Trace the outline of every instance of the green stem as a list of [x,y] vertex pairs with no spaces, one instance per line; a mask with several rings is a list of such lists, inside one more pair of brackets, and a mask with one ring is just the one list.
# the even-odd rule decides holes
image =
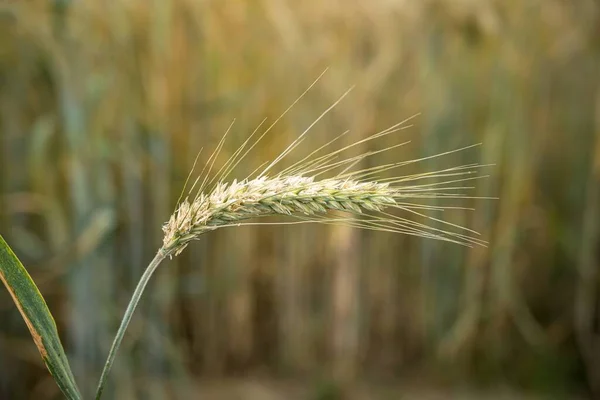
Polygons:
[[161,248],[145,270],[136,288],[128,305],[112,345],[99,381],[96,393],[96,400],[100,399],[109,373],[124,336],[126,330],[130,322],[134,312],[145,288],[155,270],[164,259],[167,256]]

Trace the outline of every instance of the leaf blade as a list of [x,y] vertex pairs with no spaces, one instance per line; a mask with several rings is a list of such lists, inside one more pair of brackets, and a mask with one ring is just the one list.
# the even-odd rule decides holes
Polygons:
[[59,337],[55,321],[43,297],[29,274],[0,234],[0,280],[5,285],[23,318],[42,357],[49,371],[68,400],[80,400],[81,397]]

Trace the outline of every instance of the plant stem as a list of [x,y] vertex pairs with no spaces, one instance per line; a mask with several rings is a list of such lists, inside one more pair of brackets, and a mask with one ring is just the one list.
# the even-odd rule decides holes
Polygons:
[[145,270],[139,281],[126,310],[110,350],[103,370],[99,381],[96,393],[96,400],[100,399],[109,373],[124,336],[126,330],[130,322],[134,312],[145,288],[151,277],[154,272],[166,256],[162,248],[161,248]]

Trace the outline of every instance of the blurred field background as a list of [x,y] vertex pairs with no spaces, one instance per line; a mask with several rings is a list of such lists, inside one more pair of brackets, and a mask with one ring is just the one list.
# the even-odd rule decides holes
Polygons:
[[[300,399],[593,398],[600,395],[600,316],[598,286],[600,239],[600,2],[593,0],[315,0],[211,1],[207,0],[0,1],[0,231],[22,260],[49,303],[85,398],[91,396],[116,329],[136,282],[162,241],[161,226],[171,213],[196,154],[203,147],[201,166],[233,119],[237,118],[217,168],[266,116],[271,123],[328,66],[329,72],[235,171],[241,177],[280,152],[352,84],[356,89],[317,126],[302,149],[312,150],[349,128],[346,145],[420,112],[413,127],[360,150],[377,149],[411,139],[411,144],[375,159],[378,164],[429,155],[480,142],[482,147],[420,164],[399,173],[421,172],[473,162],[494,163],[472,195],[500,197],[498,201],[464,200],[454,204],[477,209],[433,215],[478,230],[491,246],[471,248],[393,234],[323,226],[264,226],[224,229],[210,234],[161,267],[151,283],[127,335],[107,387],[106,399]],[[56,399],[61,397],[6,290],[0,290],[0,399]]]

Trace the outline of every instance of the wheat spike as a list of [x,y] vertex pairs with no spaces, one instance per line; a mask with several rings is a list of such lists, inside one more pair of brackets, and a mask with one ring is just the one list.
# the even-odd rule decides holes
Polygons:
[[[405,204],[405,200],[437,196],[443,196],[435,185],[405,186],[394,186],[387,182],[365,181],[350,179],[332,178],[320,180],[299,175],[273,177],[261,176],[252,180],[234,181],[230,183],[219,182],[209,194],[200,193],[193,201],[185,199],[163,227],[164,234],[163,251],[169,255],[178,255],[190,242],[206,232],[225,226],[239,225],[250,218],[279,215],[300,217],[313,222],[327,222],[326,213],[330,211],[341,211],[355,214],[372,213],[381,213],[386,209],[392,207],[410,210],[427,207]],[[464,244],[477,244],[482,242],[464,235],[442,231],[422,225],[388,214],[384,217],[353,221],[355,226],[398,231],[460,242]],[[421,176],[411,176],[415,180]],[[345,220],[347,224],[354,225],[349,221]]]
[[163,248],[169,253],[179,254],[188,243],[203,233],[225,225],[232,225],[251,218],[275,215],[299,215],[310,216],[332,210],[360,213],[364,210],[369,211],[381,211],[388,206],[396,205],[395,197],[400,194],[386,183],[331,179],[316,181],[312,177],[289,176],[272,178],[264,177],[239,182],[219,183],[209,196],[202,194],[193,202],[183,201],[163,229],[165,234]]

